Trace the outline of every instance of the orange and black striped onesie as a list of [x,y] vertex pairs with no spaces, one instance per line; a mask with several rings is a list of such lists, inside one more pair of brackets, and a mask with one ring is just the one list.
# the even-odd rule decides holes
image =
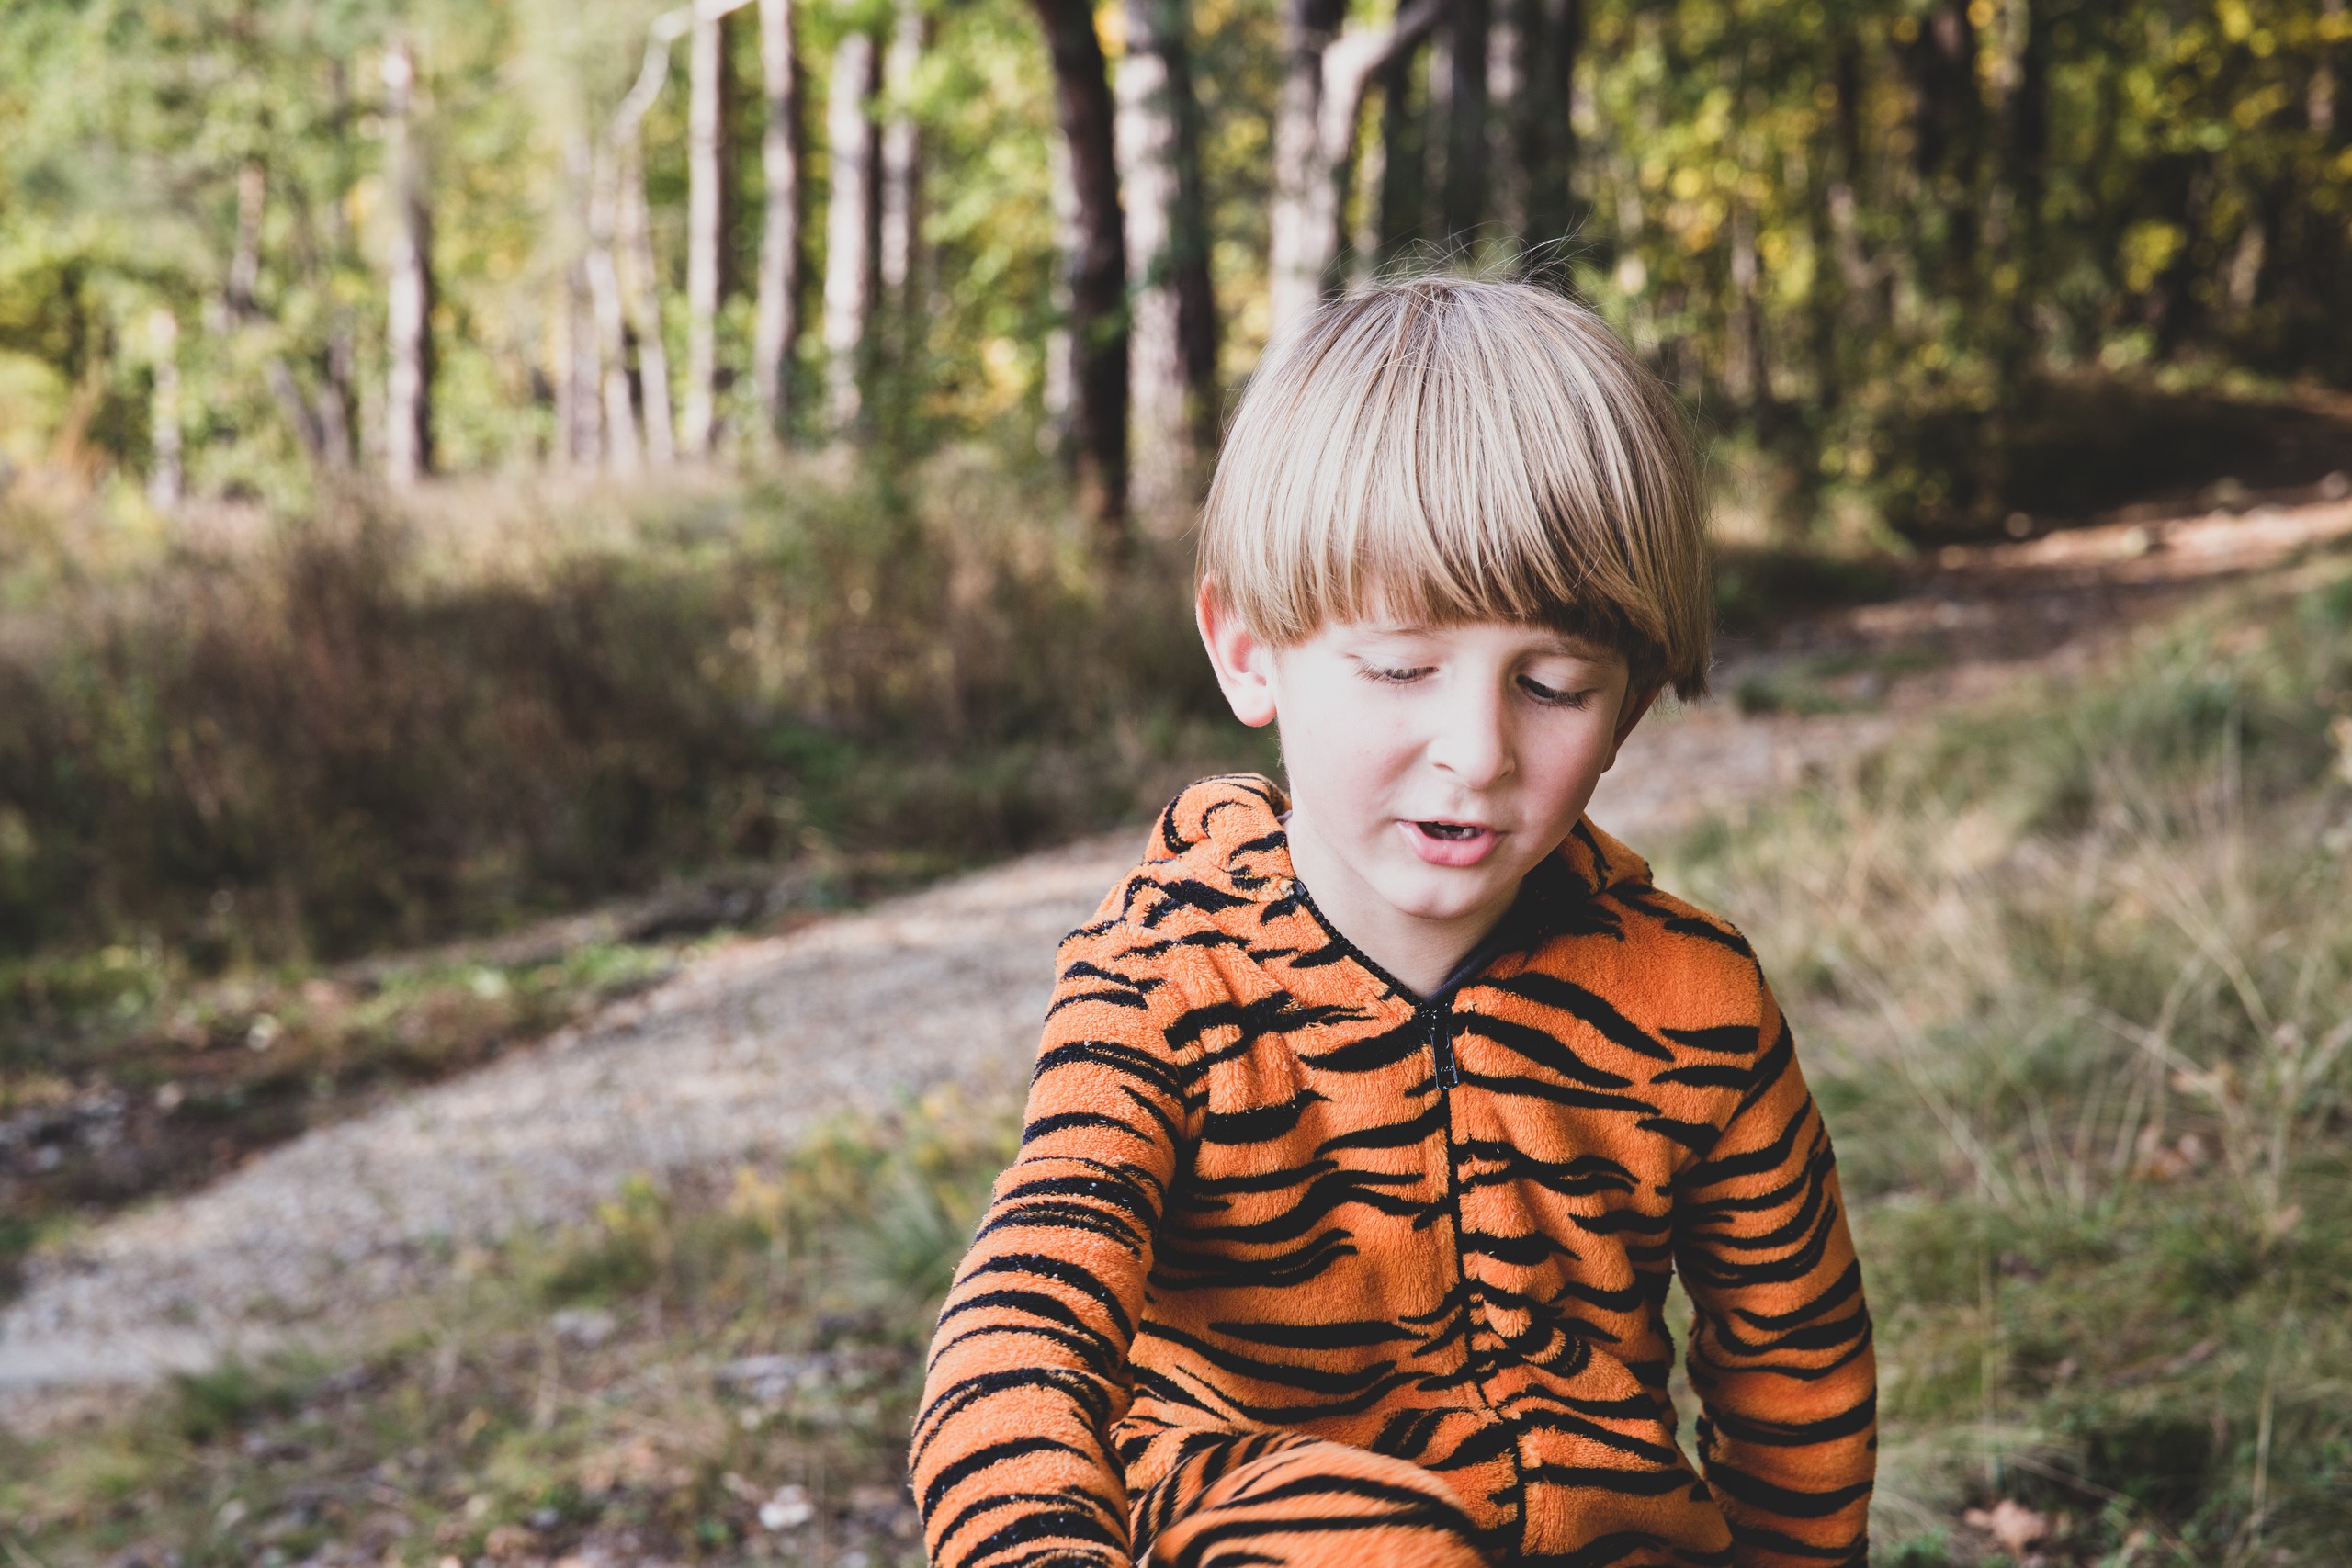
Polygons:
[[[1003,1176],[939,1319],[910,1459],[934,1568],[1142,1563],[1408,1568],[1490,1563],[1863,1565],[1875,1447],[1872,1339],[1826,1134],[1793,1060],[1792,1039],[1746,942],[1725,924],[1656,889],[1641,859],[1585,822],[1527,878],[1506,921],[1439,994],[1418,998],[1328,925],[1292,873],[1277,787],[1251,775],[1193,784],[1163,815],[1148,858],[1064,943],[1018,1160]],[[1703,1482],[1677,1447],[1663,1298],[1678,1267],[1697,1310],[1688,1368],[1706,1411],[1696,1435]]]

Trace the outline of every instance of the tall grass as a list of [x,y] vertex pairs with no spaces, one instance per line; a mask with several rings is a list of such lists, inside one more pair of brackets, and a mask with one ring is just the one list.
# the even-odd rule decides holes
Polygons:
[[2087,687],[2038,686],[1796,795],[1700,832],[1668,859],[1665,875],[1746,924],[1783,990],[1838,1144],[1885,1353],[1883,1536],[1921,1562],[1975,1561],[1958,1513],[2007,1497],[2042,1512],[2053,1551],[2175,1562],[2322,1561],[2352,1532],[2352,578],[2338,562],[2292,595],[2246,600],[2163,637]]
[[718,863],[884,851],[952,864],[1149,808],[1174,773],[1233,750],[1165,561],[1101,570],[1051,484],[972,452],[952,452],[903,474],[806,459],[738,488],[571,492],[486,487],[444,492],[407,510],[350,495],[234,547],[173,543],[127,565],[92,540],[38,548],[32,520],[0,518],[0,576],[16,610],[0,650],[0,952],[147,935],[216,957],[335,954],[499,922]]

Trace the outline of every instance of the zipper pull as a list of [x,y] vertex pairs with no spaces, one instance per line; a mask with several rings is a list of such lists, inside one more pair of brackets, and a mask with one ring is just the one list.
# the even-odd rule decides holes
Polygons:
[[1447,1015],[1434,1009],[1424,1010],[1422,1022],[1432,1051],[1436,1077],[1442,1088],[1449,1089],[1459,1086],[1458,1066],[1447,1026]]

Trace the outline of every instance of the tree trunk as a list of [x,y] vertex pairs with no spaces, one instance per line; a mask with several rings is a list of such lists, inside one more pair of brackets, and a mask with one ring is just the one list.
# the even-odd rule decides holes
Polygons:
[[1492,0],[1453,0],[1451,9],[1452,73],[1445,180],[1442,201],[1442,220],[1447,245],[1459,248],[1470,243],[1488,214],[1489,159],[1487,145],[1489,51]]
[[639,144],[634,130],[616,149],[618,204],[616,218],[619,282],[638,355],[639,387],[647,460],[655,468],[667,467],[676,459],[676,441],[668,363],[660,299],[658,266],[650,241],[650,223]]
[[899,0],[883,73],[888,113],[878,138],[876,298],[885,329],[887,378],[877,383],[890,393],[884,414],[896,431],[910,407],[923,335],[922,290],[917,282],[922,206],[922,144],[910,103],[928,29],[917,0]]
[[[2306,120],[2324,148],[2334,149],[2343,143],[2346,118],[2340,107],[2342,45],[2330,40],[2317,47],[2305,95]],[[2344,14],[2346,0],[2321,0],[2320,14],[2330,24]]]
[[871,37],[852,31],[837,45],[832,62],[828,124],[830,169],[822,338],[827,355],[827,422],[836,434],[847,434],[862,417],[869,321],[875,295],[877,208],[876,136],[868,104],[878,85],[876,53]]
[[1767,360],[1761,307],[1758,291],[1759,270],[1754,213],[1745,199],[1734,202],[1728,227],[1731,327],[1725,344],[1724,384],[1733,405],[1753,416],[1770,400],[1770,367]]
[[763,94],[765,111],[762,148],[764,197],[755,315],[753,368],[755,389],[769,434],[781,438],[787,430],[795,346],[799,334],[802,139],[799,70],[795,40],[793,0],[759,0]]
[[243,323],[255,315],[263,223],[265,219],[267,177],[265,164],[256,157],[249,157],[240,165],[237,183],[238,212],[236,240],[224,288],[225,310],[231,323]]
[[[1276,189],[1272,228],[1273,330],[1279,336],[1317,305],[1340,243],[1363,96],[1371,78],[1432,28],[1451,0],[1416,0],[1385,27],[1349,29],[1340,38],[1315,43],[1306,26],[1319,19],[1319,13],[1295,12],[1301,28],[1295,38],[1294,62],[1311,50],[1316,62],[1312,92],[1299,91],[1287,80],[1276,136]],[[1313,121],[1306,130],[1293,122],[1301,104],[1312,98]]]
[[[1075,338],[1069,329],[1071,301],[1068,266],[1057,269],[1048,291],[1051,320],[1045,344],[1041,398],[1045,422],[1040,446],[1071,462],[1076,436],[1074,425],[1078,375]],[[1057,138],[1047,143],[1049,197],[1057,255],[1076,255],[1080,246],[1079,205],[1070,170],[1070,159],[1067,144]]]
[[1574,82],[1584,27],[1584,0],[1519,0],[1523,46],[1527,51],[1526,81],[1517,120],[1519,157],[1526,176],[1524,236],[1531,244],[1552,245],[1568,239],[1580,224],[1573,191],[1577,150],[1572,107]]
[[1215,436],[1215,363],[1216,333],[1199,161],[1197,113],[1190,66],[1189,16],[1183,0],[1127,0],[1127,51],[1119,68],[1118,140],[1133,314],[1130,379],[1135,482],[1138,502],[1147,513],[1168,513],[1191,502]]
[[1378,263],[1384,265],[1393,263],[1424,237],[1428,154],[1426,137],[1428,107],[1420,78],[1426,57],[1419,39],[1396,52],[1382,73],[1382,148]]
[[677,442],[660,293],[660,272],[652,246],[642,164],[641,121],[667,81],[671,45],[691,27],[691,11],[664,12],[650,27],[639,78],[615,112],[604,136],[605,152],[616,174],[615,240],[616,285],[638,355],[638,380],[646,458],[653,467],[667,467],[676,459]]
[[1057,87],[1058,119],[1069,152],[1071,186],[1077,199],[1077,243],[1065,257],[1076,368],[1076,475],[1080,500],[1113,548],[1125,543],[1127,494],[1126,446],[1129,335],[1125,307],[1125,237],[1116,159],[1114,102],[1091,8],[1084,0],[1031,0],[1046,36]]
[[1270,218],[1270,303],[1272,330],[1277,337],[1311,311],[1321,297],[1333,246],[1321,241],[1318,220],[1328,200],[1329,171],[1320,154],[1324,58],[1345,15],[1345,0],[1290,0],[1285,21],[1285,67],[1273,132],[1273,204]]
[[392,232],[388,263],[387,355],[385,464],[387,480],[396,487],[409,486],[433,469],[431,400],[434,363],[431,321],[434,301],[430,215],[413,119],[414,61],[405,41],[394,41],[384,57],[386,160]]
[[728,147],[726,18],[735,7],[696,0],[689,30],[688,159],[689,163],[687,292],[689,314],[688,366],[680,444],[688,457],[704,457],[711,452],[715,431],[717,379],[717,317],[724,287],[724,255],[727,227]]
[[169,310],[158,307],[151,312],[149,324],[153,366],[150,419],[153,452],[147,491],[149,501],[157,512],[169,514],[180,506],[184,489],[183,446],[177,350],[179,333],[177,319]]
[[595,326],[601,372],[605,463],[613,473],[634,477],[643,465],[628,373],[626,316],[615,254],[620,183],[616,158],[609,148],[593,156],[588,212],[588,246],[583,263]]
[[879,205],[877,273],[884,300],[889,309],[904,317],[910,302],[906,296],[920,243],[921,178],[921,136],[908,103],[924,45],[925,22],[914,0],[899,0],[882,78],[890,113],[879,138]]
[[327,468],[338,473],[349,470],[354,456],[351,415],[356,356],[349,314],[338,310],[330,327],[322,382],[313,400]]

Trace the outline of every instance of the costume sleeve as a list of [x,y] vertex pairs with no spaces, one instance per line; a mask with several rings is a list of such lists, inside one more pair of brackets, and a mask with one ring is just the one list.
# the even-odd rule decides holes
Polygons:
[[1127,1355],[1141,1309],[1156,1231],[1188,1131],[1186,1074],[1166,1040],[1166,1022],[1182,1005],[1165,969],[1135,951],[1145,945],[1128,926],[1085,928],[1064,942],[1017,1160],[1004,1174],[946,1300],[934,1335],[910,1460],[933,1568],[1065,1565],[1121,1567],[1129,1562],[1129,1504],[1108,1434],[1132,1397]]
[[1792,1036],[1768,988],[1760,987],[1759,1047],[1752,1075],[1717,1141],[1678,1181],[1676,1259],[1697,1311],[1687,1357],[1691,1382],[1704,1407],[1697,1439],[1711,1486],[1733,1530],[1739,1568],[1865,1568],[1868,1513],[1875,1465],[1875,1373],[1871,1325],[1826,1131],[1796,1065]]

